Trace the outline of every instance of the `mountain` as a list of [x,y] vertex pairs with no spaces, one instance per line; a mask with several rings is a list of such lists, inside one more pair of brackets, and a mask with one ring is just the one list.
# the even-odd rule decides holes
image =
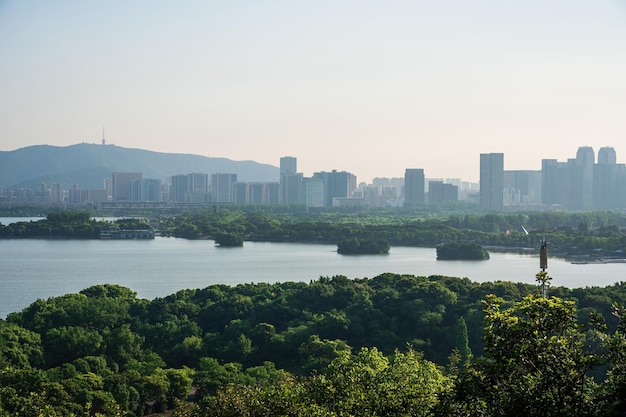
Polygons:
[[235,161],[224,158],[216,158],[190,154],[161,153],[147,150],[126,148],[112,145],[103,145],[82,143],[65,147],[39,145],[22,148],[12,151],[0,152],[0,189],[35,187],[42,183],[50,184],[59,183],[68,188],[76,184],[82,189],[102,189],[104,177],[110,177],[112,172],[143,172],[143,178],[158,179],[164,181],[168,176],[197,172],[209,174],[218,173],[235,173],[239,181],[277,182],[279,178],[279,171],[277,167],[252,161]]

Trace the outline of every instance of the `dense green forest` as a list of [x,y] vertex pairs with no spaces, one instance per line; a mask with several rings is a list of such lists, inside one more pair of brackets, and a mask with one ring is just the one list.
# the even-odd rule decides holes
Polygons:
[[[626,285],[620,283],[604,288],[569,289],[557,286],[549,289],[549,299],[540,298],[538,286],[507,282],[475,283],[466,279],[440,276],[424,277],[386,273],[373,278],[351,279],[343,276],[323,277],[309,283],[215,285],[202,289],[189,289],[155,300],[139,299],[132,290],[115,285],[97,285],[76,293],[38,301],[0,321],[0,416],[137,416],[169,409],[177,416],[369,416],[373,415],[424,416],[571,416],[623,415],[625,411],[626,367],[625,323]],[[188,393],[194,393],[194,403],[187,404]]]

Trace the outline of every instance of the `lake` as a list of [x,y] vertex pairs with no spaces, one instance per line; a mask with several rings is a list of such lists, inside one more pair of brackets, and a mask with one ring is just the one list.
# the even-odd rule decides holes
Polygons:
[[[21,310],[37,299],[77,292],[92,285],[111,283],[122,285],[136,291],[139,297],[151,299],[169,295],[186,288],[203,288],[215,284],[234,285],[244,283],[299,281],[308,282],[323,276],[344,275],[350,278],[372,277],[387,272],[424,276],[437,275],[465,277],[477,282],[495,281],[499,280],[516,282],[535,283],[535,275],[539,270],[539,255],[492,252],[490,261],[437,261],[435,248],[392,247],[388,255],[366,255],[348,256],[336,254],[336,245],[284,243],[245,242],[242,248],[219,248],[210,240],[192,240],[158,237],[153,240],[69,240],[23,239],[0,240],[0,317],[4,318],[8,313]],[[606,286],[625,280],[626,263],[574,265],[562,259],[550,258],[548,272],[553,279],[552,284],[573,288],[591,286]],[[0,217],[0,223],[7,224],[17,221],[36,221],[42,218],[14,218]]]
[[[37,299],[77,292],[92,285],[110,283],[122,285],[136,291],[139,297],[151,299],[168,295],[185,288],[203,288],[213,284],[228,284],[297,281],[309,282],[322,276],[344,275],[350,278],[372,277],[385,272],[403,273],[423,276],[440,275],[467,277],[476,282],[503,280],[516,282],[535,283],[535,275],[539,270],[538,256],[506,253],[491,253],[491,259],[486,261],[437,261],[435,248],[393,247],[388,255],[369,255],[347,256],[337,254],[335,245],[247,242],[240,248],[219,248],[211,240],[191,240],[158,237],[153,240],[62,240],[28,239],[0,240],[0,317],[4,318],[10,312],[19,311]],[[574,265],[564,260],[550,259],[548,271],[553,284],[572,288],[590,286],[606,286],[623,280],[626,264],[598,264]]]

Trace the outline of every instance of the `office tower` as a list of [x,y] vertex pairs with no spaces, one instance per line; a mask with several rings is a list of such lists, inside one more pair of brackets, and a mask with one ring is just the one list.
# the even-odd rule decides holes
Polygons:
[[598,165],[616,165],[616,153],[614,147],[601,147],[598,153]]
[[429,187],[428,198],[429,204],[439,204],[454,201],[458,201],[458,186],[453,185],[445,183],[442,181],[429,181]]
[[574,190],[573,197],[573,208],[578,209],[589,209],[593,208],[593,176],[595,156],[593,149],[587,146],[579,147],[576,156],[573,183]]
[[209,190],[208,174],[204,173],[192,173],[187,175],[187,191],[194,193],[205,193]]
[[280,157],[280,200],[281,204],[300,204],[302,201],[302,174],[297,174],[297,158],[289,156]]
[[268,182],[267,185],[267,194],[268,204],[270,205],[274,205],[279,204],[280,184],[277,182]]
[[333,198],[344,198],[351,197],[355,189],[356,191],[356,176],[350,172],[332,170],[332,172],[323,171],[314,173],[312,178],[321,180],[324,186],[324,207],[333,207]]
[[308,207],[323,207],[325,199],[324,198],[324,186],[323,182],[319,179],[309,178],[303,178],[303,184],[304,204]]
[[248,204],[263,205],[278,204],[278,187],[279,183],[275,182],[235,182],[233,185],[233,202],[237,204]]
[[104,180],[104,188],[106,191],[106,195],[108,200],[111,200],[112,198],[112,178],[110,177],[106,177]]
[[192,173],[187,175],[187,182],[186,186],[187,190],[184,196],[184,201],[187,203],[201,203],[205,202],[209,200],[208,192],[209,186],[208,174],[202,173]]
[[220,173],[211,175],[211,201],[221,203],[229,202],[233,202],[233,185],[237,180],[237,174]]
[[62,184],[56,183],[51,185],[50,200],[53,202],[63,202],[64,200],[64,193]]
[[161,180],[155,179],[145,179],[142,181],[141,192],[141,196],[140,200],[147,202],[162,202],[162,187]]
[[417,204],[425,204],[425,177],[423,169],[418,169],[408,168],[405,170],[404,185],[405,206],[413,206]]
[[620,192],[618,186],[619,177],[618,174],[620,170],[616,162],[616,154],[614,148],[610,147],[602,147],[598,153],[598,162],[594,167],[593,181],[594,199],[594,208],[599,209],[614,209],[623,207],[620,203]]
[[142,180],[142,173],[132,172],[113,172],[112,175],[112,201],[131,201],[131,184],[133,180]]
[[69,201],[73,204],[84,204],[101,203],[107,201],[109,198],[106,189],[84,189],[74,188],[69,191]]
[[292,174],[281,174],[280,191],[281,189],[281,204],[302,204],[303,200],[302,195],[302,187],[303,173],[294,173]]
[[542,203],[551,206],[560,206],[564,208],[569,207],[569,203],[571,188],[570,170],[567,162],[559,162],[555,159],[542,159],[542,169],[541,173],[542,177]]
[[134,202],[142,201],[142,191],[143,179],[135,179],[130,181],[130,194],[129,201],[136,201]]
[[233,184],[233,203],[238,204],[249,204],[248,197],[248,182],[237,182]]
[[180,174],[170,177],[169,196],[168,200],[174,202],[181,203],[185,203],[185,195],[188,189],[188,180],[187,175]]
[[280,158],[280,174],[296,174],[297,172],[297,157],[286,156]]
[[482,210],[493,211],[499,211],[503,210],[503,189],[504,165],[503,163],[504,157],[503,153],[491,153],[487,154],[480,154],[480,206]]
[[540,204],[542,196],[542,175],[541,171],[527,170],[505,170],[503,175],[504,201],[504,205],[519,205]]

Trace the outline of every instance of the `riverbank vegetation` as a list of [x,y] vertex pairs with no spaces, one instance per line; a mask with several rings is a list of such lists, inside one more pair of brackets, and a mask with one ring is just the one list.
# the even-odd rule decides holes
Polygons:
[[[476,243],[482,246],[504,251],[537,250],[544,236],[550,247],[551,256],[601,258],[626,258],[626,215],[613,212],[574,213],[570,212],[535,212],[523,214],[452,214],[422,217],[407,212],[381,211],[324,211],[313,213],[300,212],[278,213],[247,208],[225,206],[220,208],[188,210],[165,216],[155,214],[139,219],[121,219],[124,228],[150,228],[161,235],[193,239],[215,239],[221,236],[235,236],[244,240],[276,242],[315,242],[335,245],[346,239],[389,242],[390,246],[408,246],[435,247],[443,243]],[[50,213],[44,220],[0,225],[0,238],[98,238],[100,229],[111,223],[95,220],[89,212],[73,212],[62,211]]]
[[0,225],[0,238],[52,238],[75,239],[99,239],[101,230],[113,227],[117,229],[149,229],[150,227],[146,219],[129,218],[117,219],[114,221],[99,221],[93,218],[90,212],[86,211],[60,211],[48,213],[47,217],[36,221],[22,221],[6,225]]
[[[626,386],[626,308],[626,284],[575,289],[552,287],[546,300],[539,296],[537,286],[509,282],[477,283],[461,278],[435,276],[425,277],[387,273],[372,278],[322,277],[309,283],[215,285],[202,289],[188,289],[154,300],[139,299],[132,290],[116,285],[97,285],[76,293],[38,301],[0,321],[0,416],[139,416],[172,408],[177,416],[320,416],[343,415],[469,416],[554,415],[604,416],[623,415],[626,407],[621,394]],[[194,395],[192,405],[186,402],[190,393]]]

